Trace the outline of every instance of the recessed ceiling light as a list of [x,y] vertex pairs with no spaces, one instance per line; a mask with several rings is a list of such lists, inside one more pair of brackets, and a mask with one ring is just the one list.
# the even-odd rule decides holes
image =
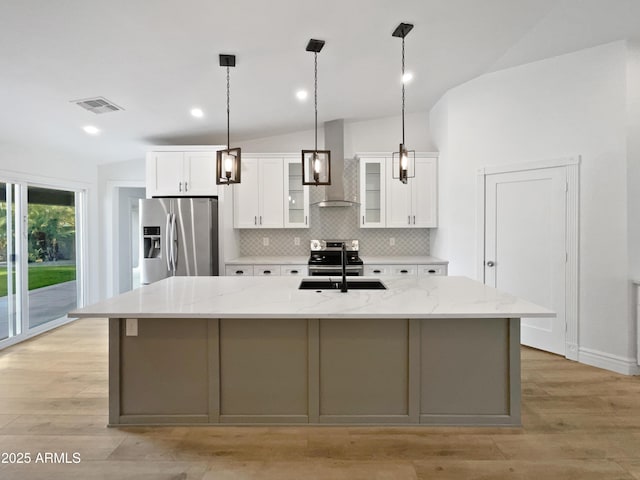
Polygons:
[[402,77],[402,81],[405,85],[406,84],[411,82],[413,78],[413,74],[410,72],[406,72]]
[[308,92],[305,90],[298,90],[296,93],[296,98],[297,96],[298,100],[303,101],[307,99],[308,97]]
[[197,118],[202,118],[204,115],[204,113],[202,109],[198,108],[192,108],[190,112],[192,116],[196,117]]
[[101,132],[100,131],[97,127],[89,125],[85,126],[84,125],[83,130],[88,134],[92,135],[96,135]]

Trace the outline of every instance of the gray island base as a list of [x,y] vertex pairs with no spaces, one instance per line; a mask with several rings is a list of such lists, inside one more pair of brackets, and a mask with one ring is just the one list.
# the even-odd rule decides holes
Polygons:
[[[174,277],[72,313],[77,317],[109,317],[109,421],[111,426],[139,424],[331,424],[520,425],[520,317],[553,316],[550,311],[463,277],[385,278],[387,291],[297,291],[298,279],[286,278],[236,277],[182,278]],[[137,319],[138,336],[126,336],[126,318]]]

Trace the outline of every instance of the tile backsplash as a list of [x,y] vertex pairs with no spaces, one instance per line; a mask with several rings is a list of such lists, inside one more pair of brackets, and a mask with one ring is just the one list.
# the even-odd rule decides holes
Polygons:
[[[239,231],[240,245],[240,255],[248,256],[308,255],[310,239],[359,239],[361,255],[365,256],[370,255],[429,255],[429,229],[372,229],[359,227],[359,207],[329,207],[321,208],[312,204],[323,199],[324,187],[310,187],[310,194],[309,229],[243,229]],[[344,181],[347,194],[357,191],[357,161],[352,159],[346,159],[344,170]],[[263,240],[266,236],[269,240],[269,246],[263,246]],[[300,245],[294,245],[295,237],[300,238]],[[390,246],[390,238],[394,239],[396,245]]]

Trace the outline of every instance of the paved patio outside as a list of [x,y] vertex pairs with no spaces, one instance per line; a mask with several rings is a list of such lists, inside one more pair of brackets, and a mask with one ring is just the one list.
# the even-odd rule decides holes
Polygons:
[[[77,306],[77,292],[76,281],[74,280],[29,291],[29,310],[30,326],[34,327],[64,316]],[[0,297],[0,340],[8,337],[8,318],[7,311],[8,297]]]

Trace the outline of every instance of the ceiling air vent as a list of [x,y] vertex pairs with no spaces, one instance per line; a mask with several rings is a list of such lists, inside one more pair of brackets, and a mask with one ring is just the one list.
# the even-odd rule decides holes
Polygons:
[[118,106],[112,102],[108,100],[103,97],[96,97],[85,99],[72,101],[72,102],[85,109],[96,114],[100,114],[123,110],[123,108]]

